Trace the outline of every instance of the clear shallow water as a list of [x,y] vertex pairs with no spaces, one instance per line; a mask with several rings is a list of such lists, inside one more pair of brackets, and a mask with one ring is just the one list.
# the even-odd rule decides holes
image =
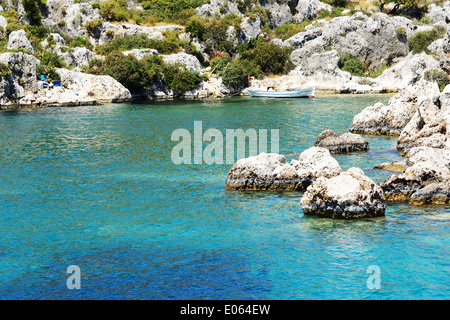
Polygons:
[[[312,146],[318,134],[327,128],[339,133],[347,132],[353,116],[365,107],[379,101],[386,102],[390,96],[341,96],[320,96],[314,100],[262,100],[246,98],[207,101],[155,102],[144,104],[64,108],[32,109],[0,113],[0,287],[0,298],[7,299],[448,299],[450,295],[449,234],[450,207],[412,207],[407,204],[388,205],[386,217],[357,221],[337,221],[304,216],[299,205],[302,193],[286,192],[232,192],[224,190],[224,180],[231,165],[173,165],[170,152],[177,143],[169,140],[174,129],[185,128],[192,132],[194,121],[203,121],[203,129],[216,128],[224,133],[226,129],[280,129],[280,152],[290,160]],[[335,155],[342,167],[360,166],[375,182],[383,181],[391,172],[371,169],[379,162],[401,159],[395,149],[396,138],[367,136],[371,146],[370,152]],[[66,268],[74,264],[82,268],[81,290],[68,290]],[[381,290],[368,290],[366,268],[375,264],[381,268]]]

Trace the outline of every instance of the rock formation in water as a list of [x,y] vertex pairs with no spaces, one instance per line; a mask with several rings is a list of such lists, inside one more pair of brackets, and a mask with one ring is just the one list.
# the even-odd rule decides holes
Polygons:
[[414,205],[429,203],[442,203],[442,194],[450,192],[450,172],[448,168],[450,165],[450,150],[425,147],[419,147],[409,150],[407,163],[409,166],[404,173],[396,175],[392,175],[380,185],[383,190],[386,200],[392,202],[400,202],[409,201]]
[[318,147],[322,147],[328,149],[332,153],[341,153],[357,151],[365,151],[369,150],[369,142],[358,134],[349,133],[345,133],[339,136],[339,135],[330,130],[326,130],[319,135],[315,142],[314,146]]
[[450,92],[450,86],[447,87],[441,95],[435,96],[429,96],[420,98],[417,104],[418,106],[416,111],[411,119],[401,132],[397,143],[397,147],[402,154],[406,154],[412,147],[425,146],[436,148],[450,148],[450,105],[447,96],[447,92]]
[[353,167],[331,178],[322,177],[318,178],[308,187],[301,200],[301,206],[304,214],[309,215],[315,215],[319,217],[342,219],[368,218],[384,216],[385,210],[385,200],[382,189],[369,178],[364,173],[361,169]]
[[313,147],[301,153],[298,160],[293,160],[289,163],[286,162],[286,158],[282,155],[271,153],[262,153],[258,155],[238,160],[232,167],[227,176],[225,185],[226,189],[243,190],[305,190],[311,182],[321,176],[330,177],[337,175],[341,172],[341,168],[335,159],[330,155],[329,151],[323,148]]
[[437,83],[421,80],[415,84],[406,88],[391,98],[387,106],[381,103],[377,103],[362,110],[359,114],[355,115],[351,126],[350,131],[354,133],[375,134],[382,135],[399,135],[417,111],[418,107],[418,101],[421,96],[434,96],[439,95],[439,89]]

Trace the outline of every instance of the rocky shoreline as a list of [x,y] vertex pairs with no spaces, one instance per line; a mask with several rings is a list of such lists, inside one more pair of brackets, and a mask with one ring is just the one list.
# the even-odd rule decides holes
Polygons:
[[[294,1],[287,5],[285,1],[277,1],[252,4],[250,9],[271,11],[268,23],[274,28],[289,24],[311,21],[303,30],[283,39],[268,34],[263,27],[262,18],[257,15],[253,21],[240,8],[236,1],[228,1],[227,8],[222,8],[220,1],[212,0],[196,9],[197,15],[205,19],[215,14],[221,19],[233,14],[240,23],[239,27],[229,26],[226,32],[227,41],[236,45],[248,45],[256,39],[263,39],[276,46],[289,49],[290,71],[282,75],[264,77],[250,81],[247,86],[225,84],[222,77],[213,74],[214,70],[199,60],[210,62],[212,56],[206,40],[202,41],[179,25],[146,26],[135,24],[106,21],[99,9],[102,2],[65,0],[61,3],[55,0],[48,0],[42,14],[42,25],[54,32],[38,43],[31,43],[27,32],[21,29],[9,32],[12,22],[0,14],[0,35],[6,38],[6,52],[0,54],[0,63],[8,68],[0,76],[0,109],[46,106],[65,106],[153,99],[197,99],[248,96],[248,89],[294,90],[314,86],[317,93],[398,93],[434,70],[447,71],[450,46],[446,20],[450,19],[450,1],[441,6],[431,5],[426,14],[428,25],[419,25],[410,18],[399,16],[389,16],[373,7],[367,11],[355,11],[345,10],[337,17],[319,19],[321,13],[334,11],[333,7],[316,0]],[[136,48],[121,52],[125,56],[134,56],[138,61],[150,56],[159,56],[166,64],[177,64],[207,77],[193,88],[178,94],[164,82],[149,83],[145,92],[137,94],[110,76],[89,74],[83,71],[92,61],[106,59],[94,49],[118,37],[130,37],[141,35],[156,41],[162,41],[175,32],[177,41],[185,41],[198,51],[196,55],[185,52],[163,54],[152,48]],[[366,112],[371,116],[362,115],[366,122],[356,121],[350,131],[354,133],[374,133],[400,135],[400,129],[413,113],[416,106],[400,111],[405,114],[399,123],[377,123],[377,114],[384,114],[385,106],[376,105]],[[45,53],[55,54],[64,61],[65,67],[57,69],[64,92],[49,97],[37,80],[41,75],[37,71],[43,60],[35,49],[38,44]],[[411,42],[416,35],[434,31],[441,35],[426,48],[425,52],[416,52],[411,49]],[[31,23],[21,2],[15,6],[13,2],[7,1],[0,9],[8,18],[15,9],[18,16],[17,22],[25,26]],[[344,58],[350,56],[365,64],[366,69],[362,75],[347,71]],[[70,47],[66,37],[77,37],[85,39],[86,46]],[[421,87],[412,89],[426,96],[436,88]],[[143,8],[129,1],[128,7],[143,12]],[[401,96],[391,103],[400,105],[404,102]]]

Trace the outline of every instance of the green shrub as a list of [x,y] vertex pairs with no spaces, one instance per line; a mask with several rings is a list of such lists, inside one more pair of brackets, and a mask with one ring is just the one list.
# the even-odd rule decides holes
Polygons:
[[305,31],[305,30],[303,26],[298,24],[287,23],[279,26],[274,30],[277,37],[283,40],[285,40],[291,37],[300,32]]
[[369,71],[369,77],[374,78],[375,78],[381,75],[388,67],[389,66],[385,63],[381,63],[379,66]]
[[142,1],[141,4],[145,10],[144,14],[155,17],[157,20],[172,23],[179,23],[184,24],[188,21],[190,17],[196,15],[195,7],[196,8],[204,3],[202,0],[149,0],[145,1]]
[[405,28],[404,27],[400,27],[396,29],[396,32],[399,37],[404,36],[406,36],[407,33]]
[[145,34],[141,34],[130,36],[119,36],[102,45],[96,46],[96,52],[102,55],[106,55],[110,52],[115,51],[125,51],[133,49],[141,49],[150,48],[158,50],[158,52],[162,54],[166,54],[175,53],[179,51],[184,44],[178,37],[178,33],[176,32],[165,33],[165,36],[163,40],[149,39]]
[[205,40],[204,39],[204,36],[206,32],[206,27],[204,21],[203,23],[203,19],[198,16],[194,16],[188,21],[185,27],[185,32],[186,32],[190,33],[191,37],[196,38],[201,41]]
[[103,24],[103,19],[97,19],[95,20],[91,20],[86,22],[85,25],[86,28],[91,34],[95,32],[95,31],[99,26]]
[[[107,0],[100,3],[100,12],[103,17],[111,21],[115,21],[118,13],[121,12],[125,12],[127,9],[127,1],[125,0]],[[121,17],[121,15],[118,16]]]
[[66,67],[66,64],[62,58],[56,53],[52,51],[44,51],[40,60],[43,65],[56,68],[61,68]]
[[88,49],[92,50],[93,48],[93,47],[91,43],[87,38],[83,38],[79,36],[78,36],[73,39],[67,40],[66,39],[66,44],[69,44],[67,45],[74,48],[79,47],[85,47]]
[[99,60],[95,59],[90,62],[88,70],[90,73],[104,75],[109,75],[121,83],[131,91],[136,92],[140,92],[146,89],[148,84],[152,81],[155,81],[160,78],[160,74],[162,62],[160,57],[156,56],[152,56],[139,61],[133,55],[126,56],[117,51],[110,54],[103,60]]
[[183,66],[179,64],[166,64],[163,68],[164,79],[168,87],[174,91],[174,95],[178,96],[187,91],[193,90],[203,79],[198,72],[193,72],[187,69]]
[[221,74],[223,83],[228,86],[233,87],[242,87],[248,85],[248,76],[259,78],[263,76],[263,73],[258,65],[251,61],[243,59],[233,59],[230,63]]
[[215,74],[221,75],[230,62],[231,62],[232,58],[228,56],[224,56],[222,57],[217,57],[213,59],[210,61],[210,65],[212,72],[217,73]]
[[38,64],[36,68],[36,75],[39,81],[41,75],[45,75],[49,81],[53,80],[57,80],[59,77],[60,76],[56,73],[56,69],[55,68],[51,66],[47,66],[42,64]]
[[450,84],[450,78],[448,74],[440,70],[436,69],[432,70],[430,70],[425,72],[424,77],[427,80],[432,81],[436,81],[438,84],[440,91],[442,92],[445,87],[449,84]]
[[41,20],[41,15],[39,6],[37,1],[35,0],[22,0],[22,4],[24,8],[26,15],[30,18],[31,24],[35,25],[39,25],[42,23]]
[[441,28],[436,28],[431,30],[418,32],[408,39],[408,45],[411,51],[415,53],[427,52],[427,47],[434,41],[441,38],[445,35],[445,31]]
[[129,20],[129,15],[127,11],[122,10],[117,12],[116,12],[114,16],[114,20],[117,21],[125,21]]
[[241,24],[243,19],[239,16],[234,13],[229,13],[231,14],[228,14],[222,18],[222,21],[229,26],[233,26],[235,28],[239,28]]
[[8,76],[11,72],[11,71],[8,65],[3,63],[0,63],[0,75],[4,78]]
[[267,75],[272,74],[283,74],[289,71],[292,67],[289,58],[292,49],[276,45],[272,43],[264,42],[257,42],[256,46],[252,49],[246,51],[241,54],[242,58],[247,60],[252,61],[259,66],[262,72]]
[[363,62],[358,58],[350,54],[342,56],[341,55],[340,63],[342,71],[343,70],[349,72],[353,75],[358,76],[364,76],[365,72],[365,66]]

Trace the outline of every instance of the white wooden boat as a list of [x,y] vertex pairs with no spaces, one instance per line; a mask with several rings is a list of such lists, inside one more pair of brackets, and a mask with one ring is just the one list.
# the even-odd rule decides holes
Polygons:
[[294,90],[286,91],[264,90],[248,90],[248,92],[251,97],[272,98],[307,98],[309,97],[314,98],[314,89],[316,88],[306,88],[308,89]]

